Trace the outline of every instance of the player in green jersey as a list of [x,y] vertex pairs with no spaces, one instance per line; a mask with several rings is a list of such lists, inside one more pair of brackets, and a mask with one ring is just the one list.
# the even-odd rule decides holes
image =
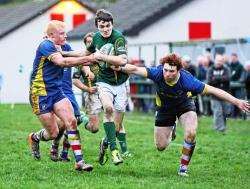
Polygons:
[[[108,144],[111,151],[113,163],[116,165],[123,162],[122,158],[119,153],[116,146],[116,137],[120,144],[123,157],[127,157],[131,156],[130,152],[127,149],[126,135],[123,123],[124,114],[126,107],[128,99],[127,95],[127,91],[125,83],[129,77],[126,73],[114,71],[109,65],[120,66],[127,64],[127,54],[126,41],[123,35],[118,31],[113,28],[113,18],[112,14],[105,10],[102,9],[97,11],[95,19],[95,24],[98,30],[93,37],[93,40],[90,46],[87,47],[87,49],[90,53],[94,53],[95,58],[99,63],[99,72],[96,85],[97,85],[100,99],[102,103],[104,111],[104,116],[103,123],[106,134],[106,137],[101,141],[100,146],[99,163],[103,165],[103,162],[107,147]],[[103,53],[102,49],[108,44],[112,44],[114,50],[113,54],[111,53]]]

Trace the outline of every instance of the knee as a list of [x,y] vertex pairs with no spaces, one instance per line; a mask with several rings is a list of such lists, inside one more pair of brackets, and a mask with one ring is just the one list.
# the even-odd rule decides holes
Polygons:
[[55,130],[52,130],[49,132],[50,138],[51,139],[53,140],[54,139],[58,136],[59,132],[59,130],[57,129],[53,129]]
[[72,118],[69,118],[68,123],[69,121],[69,128],[75,130],[77,129],[77,121],[74,117],[70,117]]
[[112,115],[114,111],[112,106],[109,106],[105,108],[105,113],[108,115]]
[[186,137],[186,141],[189,142],[194,142],[196,137],[196,130],[191,130],[187,133]]
[[156,149],[159,151],[163,151],[168,147],[169,143],[168,142],[166,143],[156,143]]

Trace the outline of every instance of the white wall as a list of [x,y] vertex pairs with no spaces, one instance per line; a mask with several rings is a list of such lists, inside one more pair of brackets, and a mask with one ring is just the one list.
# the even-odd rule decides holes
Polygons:
[[211,22],[212,32],[212,39],[226,39],[231,38],[246,37],[250,35],[250,23],[248,18],[250,18],[250,13],[249,9],[250,5],[250,1],[244,0],[236,0],[238,1],[230,0],[195,0],[180,8],[176,11],[158,21],[142,31],[141,31],[139,35],[134,37],[127,37],[130,44],[136,43],[147,42],[163,42],[188,41],[188,22],[194,22],[205,21]]
[[[0,67],[0,71],[3,75],[3,86],[1,91],[0,98],[1,103],[29,103],[29,78],[32,67],[33,61],[37,47],[43,36],[44,28],[49,20],[50,11],[47,12],[31,21],[15,31],[0,40],[0,48],[1,56]],[[23,72],[19,74],[19,69],[20,65],[23,65]],[[67,29],[72,29],[70,25]],[[86,11],[89,15],[91,12]],[[90,16],[86,16],[89,18]]]

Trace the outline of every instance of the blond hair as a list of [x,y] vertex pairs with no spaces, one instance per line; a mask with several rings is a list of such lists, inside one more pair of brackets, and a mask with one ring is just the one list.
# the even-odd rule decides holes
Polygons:
[[46,37],[49,37],[52,33],[60,28],[65,28],[66,26],[66,24],[64,22],[56,20],[51,20],[47,25],[44,32]]

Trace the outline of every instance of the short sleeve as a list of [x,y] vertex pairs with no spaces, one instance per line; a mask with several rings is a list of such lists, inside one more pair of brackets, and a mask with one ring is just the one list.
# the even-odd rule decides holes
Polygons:
[[159,67],[150,67],[146,68],[147,70],[147,78],[148,78],[156,82],[162,79],[163,79],[162,66],[157,66]]
[[185,76],[183,77],[185,88],[186,86],[186,90],[192,92],[194,94],[198,94],[202,93],[205,87],[205,83],[202,82],[193,76],[189,73],[185,73]]
[[48,41],[43,41],[45,42],[41,43],[39,50],[43,56],[47,57],[49,59],[50,56],[55,53],[58,52],[55,46],[52,42]]

